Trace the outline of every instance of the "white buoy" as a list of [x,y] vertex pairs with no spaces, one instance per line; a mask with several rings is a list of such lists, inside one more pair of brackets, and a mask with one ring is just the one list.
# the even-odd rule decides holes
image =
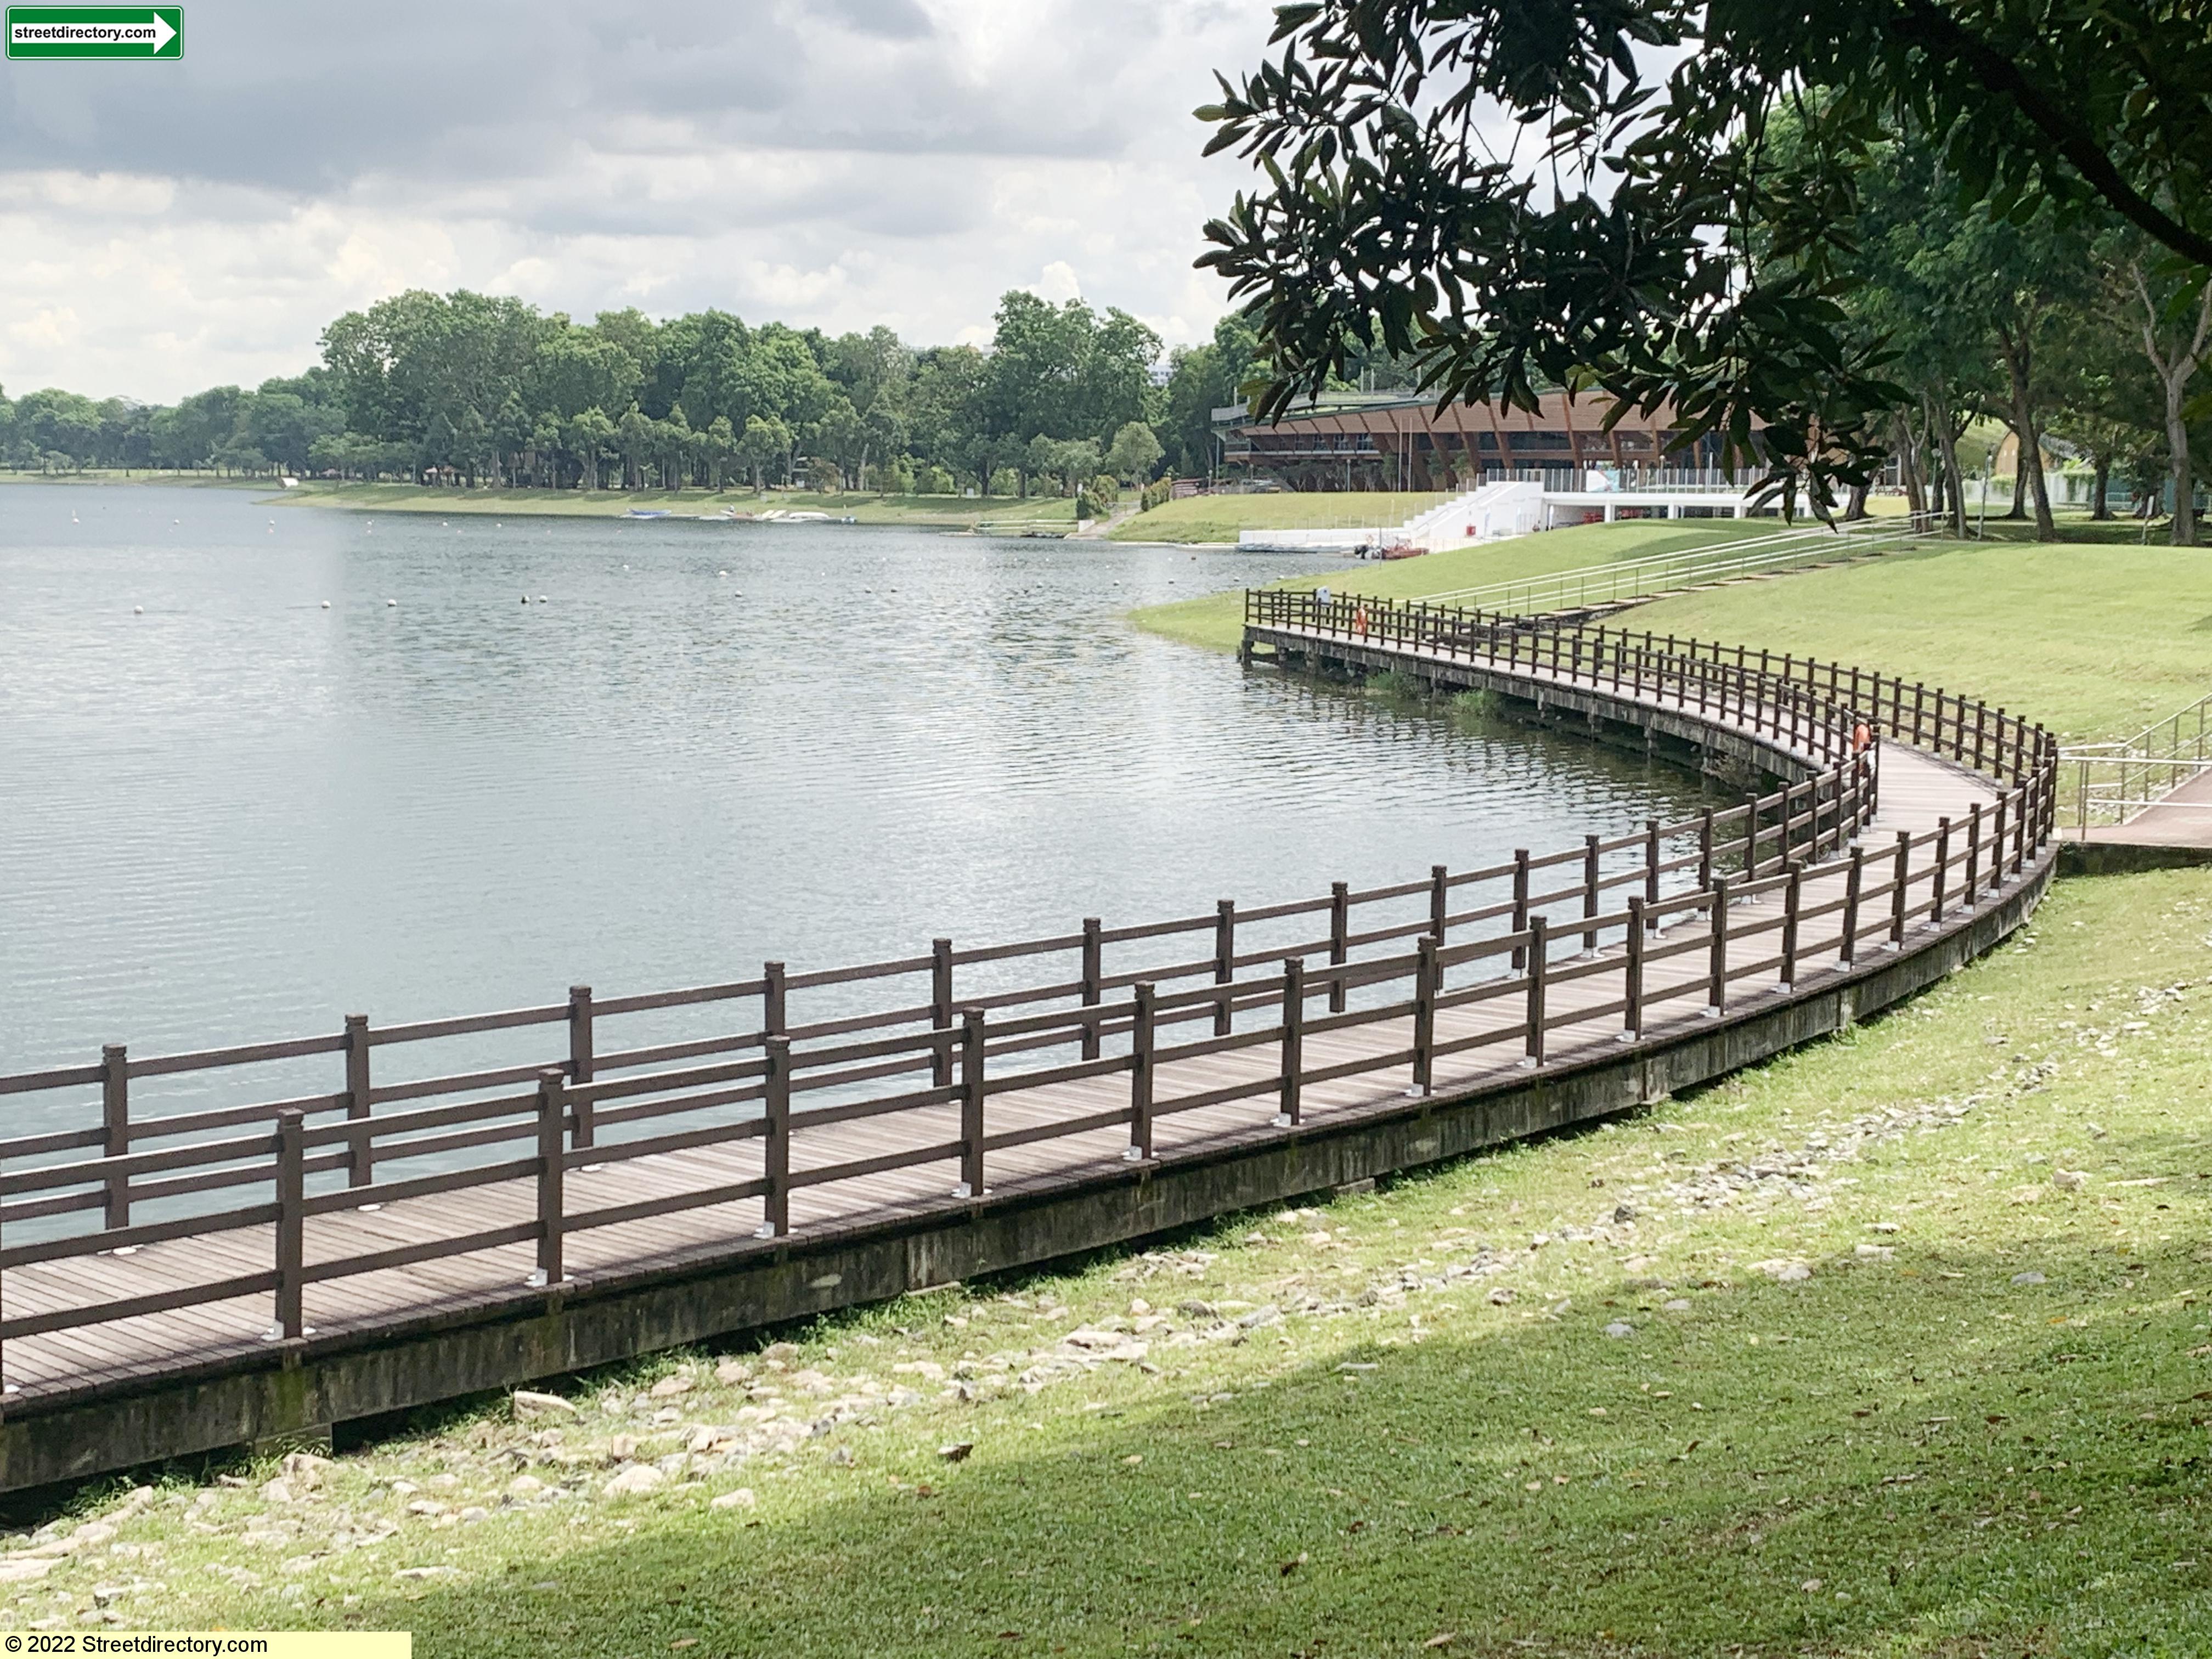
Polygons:
[[397,603],[396,599],[386,599],[387,608],[396,608]]
[[722,578],[726,578],[728,574],[726,569],[718,570],[718,577]]
[[549,602],[548,597],[544,595],[541,594],[538,597],[538,603],[542,605]]
[[327,600],[325,600],[320,603],[320,608],[326,611],[331,608],[331,602]]
[[143,605],[134,605],[133,610],[133,615],[143,615]]
[[526,593],[520,596],[520,603],[526,605],[531,602],[528,595]]

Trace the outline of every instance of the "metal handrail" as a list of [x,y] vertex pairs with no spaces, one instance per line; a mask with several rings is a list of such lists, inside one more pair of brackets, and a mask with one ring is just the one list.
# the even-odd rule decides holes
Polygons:
[[1484,584],[1430,596],[1430,603],[1527,614],[1646,596],[1664,586],[1688,585],[1773,570],[1796,563],[1823,562],[1849,547],[1848,557],[1910,544],[1927,532],[1914,526],[1898,526],[1869,520],[1869,527],[1784,531],[1684,551],[1584,567],[1543,576]]

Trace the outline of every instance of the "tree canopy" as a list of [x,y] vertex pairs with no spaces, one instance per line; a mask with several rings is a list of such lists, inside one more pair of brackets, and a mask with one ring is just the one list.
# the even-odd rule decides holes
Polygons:
[[1720,433],[1737,462],[1761,453],[1789,491],[1865,483],[1911,394],[1893,378],[1891,337],[1850,308],[1863,192],[1881,147],[1910,135],[1942,173],[1952,214],[1976,213],[1991,237],[2044,214],[2055,234],[2114,221],[2198,274],[2212,270],[2212,36],[2199,9],[2152,0],[1870,0],[1845,5],[1777,7],[1758,0],[1303,0],[1277,8],[1276,57],[1232,83],[1198,115],[1216,127],[1207,149],[1250,157],[1267,181],[1206,228],[1212,247],[1199,262],[1226,276],[1255,325],[1264,367],[1255,413],[1270,416],[1326,385],[1378,343],[1441,400],[1503,398],[1531,408],[1541,384],[1594,385],[1646,411],[1672,404],[1687,439]]
[[1119,471],[1147,476],[1163,455],[1151,429],[1170,399],[1153,379],[1162,342],[1133,316],[1073,300],[1057,306],[1019,289],[1003,296],[992,347],[911,348],[886,326],[835,337],[710,310],[658,322],[633,309],[601,313],[586,324],[505,297],[410,290],[335,319],[322,333],[323,362],[301,376],[209,390],[162,409],[46,389],[0,406],[0,455],[19,467],[156,466],[506,482],[587,488],[721,483],[732,473],[760,483],[803,481],[820,488],[993,489],[1010,471],[1018,491],[1042,483],[1069,494],[1097,482],[1103,454],[1113,447]]

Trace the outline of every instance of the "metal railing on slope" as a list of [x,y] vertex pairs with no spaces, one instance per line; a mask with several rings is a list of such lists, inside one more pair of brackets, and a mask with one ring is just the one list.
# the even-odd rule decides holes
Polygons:
[[1914,544],[1927,532],[1911,524],[1869,519],[1838,528],[1778,532],[1658,555],[1454,590],[1431,596],[1431,601],[1516,616],[1584,609],[1731,579],[1784,571],[1831,561],[1899,550]]
[[2212,802],[2180,802],[2171,797],[2185,786],[2212,773],[2212,694],[2209,694],[2121,742],[2069,746],[2062,750],[2062,819],[2072,822],[2078,831],[2120,824],[2154,807],[2170,811],[2212,812]]

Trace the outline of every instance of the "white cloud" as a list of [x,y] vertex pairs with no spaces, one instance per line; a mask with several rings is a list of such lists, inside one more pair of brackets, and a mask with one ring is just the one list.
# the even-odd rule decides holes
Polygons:
[[1016,285],[1130,309],[1175,343],[1203,336],[1223,308],[1219,283],[1192,269],[1202,225],[1243,179],[1236,162],[1198,159],[1204,133],[1188,112],[1212,93],[1211,71],[1255,63],[1271,19],[1267,0],[671,0],[634,19],[574,1],[475,0],[465,8],[395,0],[344,46],[269,0],[203,0],[190,12],[186,60],[174,67],[8,64],[0,80],[0,383],[15,393],[44,383],[166,400],[203,386],[298,372],[330,318],[407,286],[483,288],[580,315],[626,304],[666,314],[708,305],[837,331],[886,322],[918,343],[985,340],[999,294]]

